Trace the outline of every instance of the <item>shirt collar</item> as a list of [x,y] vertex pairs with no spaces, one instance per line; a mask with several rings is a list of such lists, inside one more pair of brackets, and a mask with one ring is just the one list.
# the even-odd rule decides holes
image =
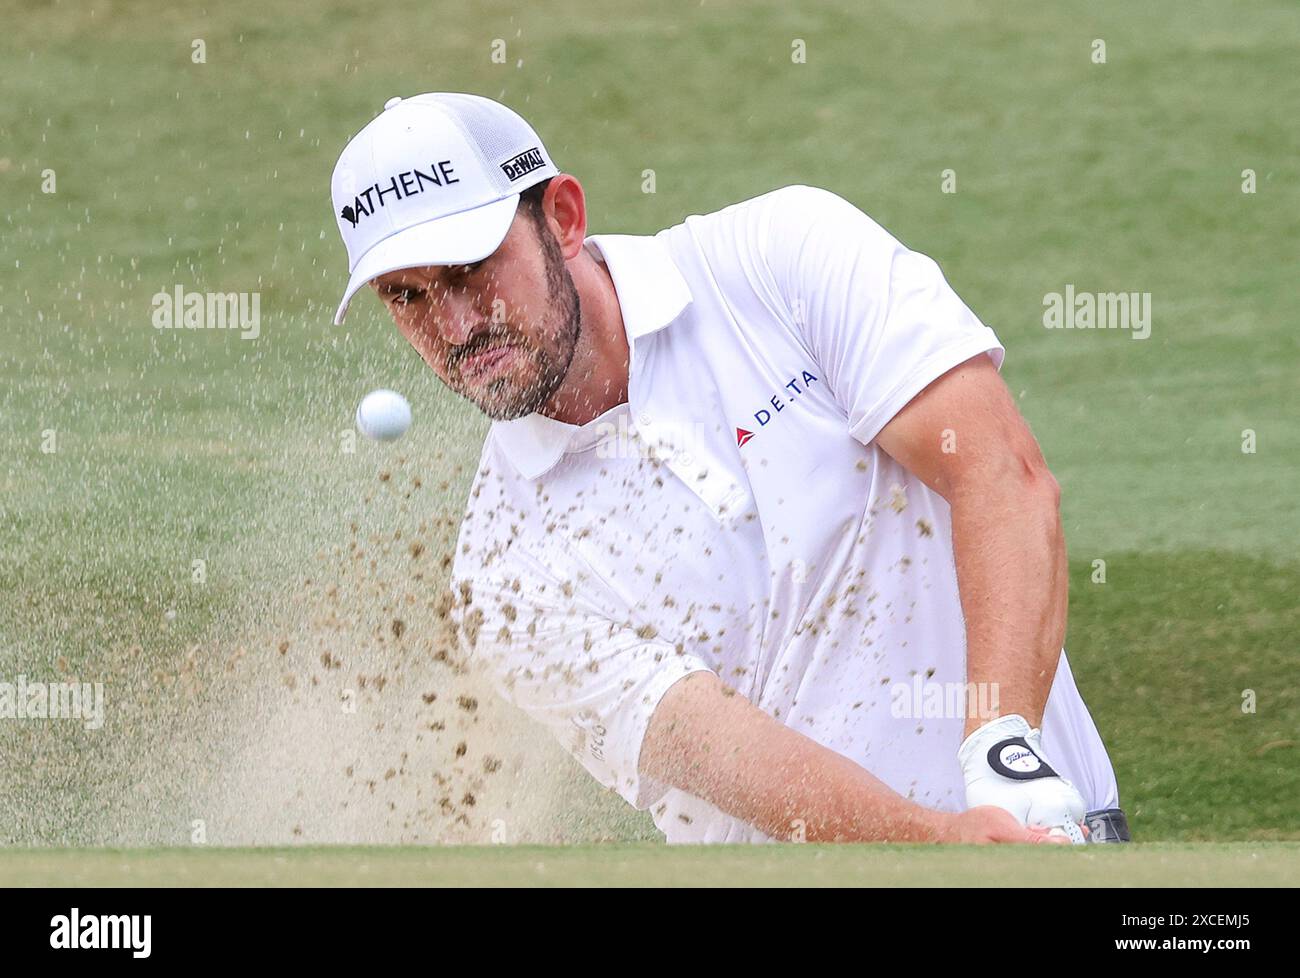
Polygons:
[[[642,337],[658,331],[679,317],[692,300],[688,285],[673,260],[665,241],[658,236],[594,235],[585,239],[584,246],[594,257],[603,258],[613,281],[630,348]],[[520,475],[527,479],[536,479],[553,467],[567,450],[590,440],[585,430],[602,419],[596,419],[587,426],[568,424],[535,412],[514,420],[492,422],[489,438],[495,438]],[[639,359],[631,349],[631,370],[638,370]]]

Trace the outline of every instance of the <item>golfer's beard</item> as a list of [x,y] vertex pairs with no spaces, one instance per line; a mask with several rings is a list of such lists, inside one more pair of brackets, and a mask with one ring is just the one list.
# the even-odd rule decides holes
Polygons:
[[[570,369],[582,327],[580,305],[576,287],[553,238],[546,234],[543,239],[548,291],[547,322],[533,334],[546,338],[540,343],[517,339],[517,331],[509,328],[502,337],[488,335],[487,344],[511,343],[529,362],[512,370],[511,375],[494,381],[468,397],[492,420],[513,420],[533,413],[546,403],[560,386]],[[525,377],[522,383],[514,378]]]

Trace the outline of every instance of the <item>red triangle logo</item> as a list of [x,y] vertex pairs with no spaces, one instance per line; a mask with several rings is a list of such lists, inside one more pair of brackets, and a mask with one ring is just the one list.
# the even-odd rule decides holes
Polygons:
[[754,437],[753,432],[740,428],[736,428],[737,447],[743,446],[751,439]]

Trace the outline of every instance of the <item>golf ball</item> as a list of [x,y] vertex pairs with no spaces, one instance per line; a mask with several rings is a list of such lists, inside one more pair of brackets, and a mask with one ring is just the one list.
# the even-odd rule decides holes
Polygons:
[[359,404],[356,414],[356,426],[366,437],[383,442],[393,441],[402,436],[409,428],[412,418],[410,405],[400,393],[386,389],[379,389],[367,394]]

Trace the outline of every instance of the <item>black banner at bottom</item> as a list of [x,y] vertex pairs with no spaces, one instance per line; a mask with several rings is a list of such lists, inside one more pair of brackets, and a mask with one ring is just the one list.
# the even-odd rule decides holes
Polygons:
[[576,961],[609,951],[625,955],[639,944],[659,948],[678,929],[691,936],[683,956],[698,957],[700,927],[719,937],[713,949],[724,958],[756,946],[745,933],[756,926],[764,937],[806,942],[811,933],[828,943],[867,941],[875,950],[904,949],[917,964],[1013,962],[1040,951],[1075,962],[1157,956],[1181,964],[1195,958],[1229,966],[1241,955],[1286,953],[1296,938],[1283,934],[1287,890],[925,890],[728,890],[725,895],[639,890],[569,893],[557,899],[519,890],[333,889],[0,890],[6,905],[0,923],[6,963],[109,965],[135,968],[157,963],[374,965],[391,954],[428,955],[430,965],[499,963],[513,952],[531,963],[564,947]]

